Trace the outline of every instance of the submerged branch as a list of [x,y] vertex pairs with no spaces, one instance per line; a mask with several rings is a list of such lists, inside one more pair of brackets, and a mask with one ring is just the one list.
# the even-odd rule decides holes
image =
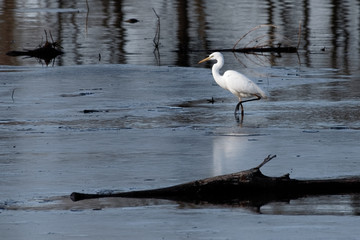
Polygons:
[[45,43],[39,45],[39,47],[31,50],[17,51],[10,51],[5,54],[9,56],[15,56],[13,57],[20,56],[33,57],[38,59],[40,60],[44,60],[47,66],[53,59],[54,59],[59,55],[61,55],[65,53],[61,50],[62,48],[60,44],[60,41],[54,41],[51,32],[49,32],[50,37],[52,42],[48,41],[48,38],[46,30],[44,30],[46,39]]
[[234,49],[217,49],[207,50],[210,52],[217,52],[215,51],[224,52],[229,52],[248,53],[267,53],[271,52],[276,53],[296,53],[298,48],[289,46],[282,47],[281,45],[279,46],[275,46],[271,47],[267,46],[255,47],[250,47]]
[[[295,47],[290,45],[286,43],[290,40],[284,37],[286,42],[273,43],[273,39],[281,35],[277,34],[268,34],[270,33],[260,35],[253,38],[246,44],[241,48],[237,48],[240,42],[246,38],[249,34],[254,32],[254,31],[264,27],[277,28],[277,26],[272,24],[262,24],[264,25],[259,25],[253,28],[238,39],[234,45],[232,49],[216,49],[211,51],[233,52],[248,53],[264,53],[268,52],[279,53],[296,53],[300,44],[301,24],[299,28],[298,45]],[[270,38],[267,40],[264,38]]]

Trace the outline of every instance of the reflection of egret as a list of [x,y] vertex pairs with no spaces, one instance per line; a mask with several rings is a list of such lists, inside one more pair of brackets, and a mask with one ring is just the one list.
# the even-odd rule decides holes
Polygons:
[[222,175],[230,172],[236,169],[247,169],[251,163],[246,157],[244,158],[240,156],[246,156],[253,155],[250,150],[253,150],[251,143],[246,135],[236,135],[231,135],[224,134],[227,136],[217,136],[212,140],[213,168],[213,175]]
[[[256,100],[260,100],[262,98],[267,98],[266,94],[261,88],[248,78],[244,75],[238,72],[231,70],[226,71],[223,75],[220,75],[219,70],[224,66],[224,60],[223,55],[219,52],[214,52],[204,59],[199,62],[200,63],[210,60],[215,60],[218,62],[213,65],[212,69],[212,73],[215,80],[218,85],[227,90],[239,98],[239,102],[236,106],[235,111],[235,116],[238,111],[241,105],[241,115],[244,116],[244,111],[242,103]],[[245,100],[243,102],[242,98],[247,98],[250,97],[255,97],[257,98]]]

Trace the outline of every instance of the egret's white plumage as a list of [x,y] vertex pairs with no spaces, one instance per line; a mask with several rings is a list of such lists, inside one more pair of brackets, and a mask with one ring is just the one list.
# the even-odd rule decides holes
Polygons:
[[[259,100],[262,98],[267,98],[266,94],[261,88],[248,78],[244,75],[238,72],[231,70],[225,71],[223,75],[219,74],[220,69],[224,66],[224,59],[223,55],[219,52],[214,52],[204,59],[199,62],[200,63],[210,60],[214,60],[218,61],[212,66],[212,72],[214,79],[219,86],[229,91],[234,95],[238,97],[239,101],[235,109],[235,115],[238,110],[240,105],[242,110],[241,112],[243,116],[243,108],[242,103],[255,100]],[[251,97],[256,97],[255,99],[251,99],[242,101],[242,98],[248,98]]]

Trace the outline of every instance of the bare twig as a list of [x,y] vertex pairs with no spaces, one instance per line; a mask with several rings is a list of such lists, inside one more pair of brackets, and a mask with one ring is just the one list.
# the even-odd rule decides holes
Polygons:
[[46,42],[48,42],[47,33],[46,29],[44,29],[45,34]]
[[298,37],[298,41],[296,49],[297,48],[298,49],[300,44],[301,36],[301,30],[302,32],[301,27],[301,21],[299,21],[299,26]]
[[14,94],[16,89],[15,87],[12,91],[11,97],[14,104]]
[[88,30],[87,32],[88,26],[88,18],[90,10],[88,2],[88,0],[86,0],[86,4],[87,10],[85,24],[85,32],[87,36],[87,34]]
[[154,35],[153,42],[156,50],[157,48],[158,50],[160,38],[160,18],[158,14],[156,12],[154,8],[152,8],[153,11],[157,18],[157,24],[155,36]]
[[255,168],[255,169],[259,169],[264,165],[277,156],[275,155],[273,155],[269,154],[264,160],[261,164],[256,167]]
[[236,48],[236,47],[241,40],[243,39],[250,33],[257,29],[264,27],[272,27],[277,28],[277,26],[272,24],[261,24],[263,25],[259,25],[253,28],[245,34],[237,41],[233,47],[234,52]]
[[244,47],[245,48],[251,47],[250,46],[251,44],[255,42],[256,43],[258,44],[261,40],[267,36],[266,34],[259,36],[253,39],[247,43]]
[[87,13],[88,12],[90,12],[89,3],[88,5],[88,0],[86,0]]
[[52,43],[56,42],[54,41],[50,30],[49,33]]

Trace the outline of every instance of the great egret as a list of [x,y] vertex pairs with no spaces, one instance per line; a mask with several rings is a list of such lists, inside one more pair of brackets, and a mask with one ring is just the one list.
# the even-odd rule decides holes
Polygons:
[[[199,64],[209,60],[214,60],[218,61],[212,66],[212,72],[214,79],[219,86],[229,91],[234,95],[238,97],[239,102],[236,106],[234,114],[236,115],[239,110],[240,105],[241,107],[241,115],[244,116],[244,111],[242,103],[256,100],[260,100],[262,98],[267,98],[266,93],[256,84],[244,75],[238,72],[231,70],[226,71],[222,76],[218,71],[224,66],[224,59],[223,55],[219,52],[214,52],[204,59],[198,62]],[[245,100],[243,102],[242,98],[248,98],[251,97],[255,97],[257,98]]]

